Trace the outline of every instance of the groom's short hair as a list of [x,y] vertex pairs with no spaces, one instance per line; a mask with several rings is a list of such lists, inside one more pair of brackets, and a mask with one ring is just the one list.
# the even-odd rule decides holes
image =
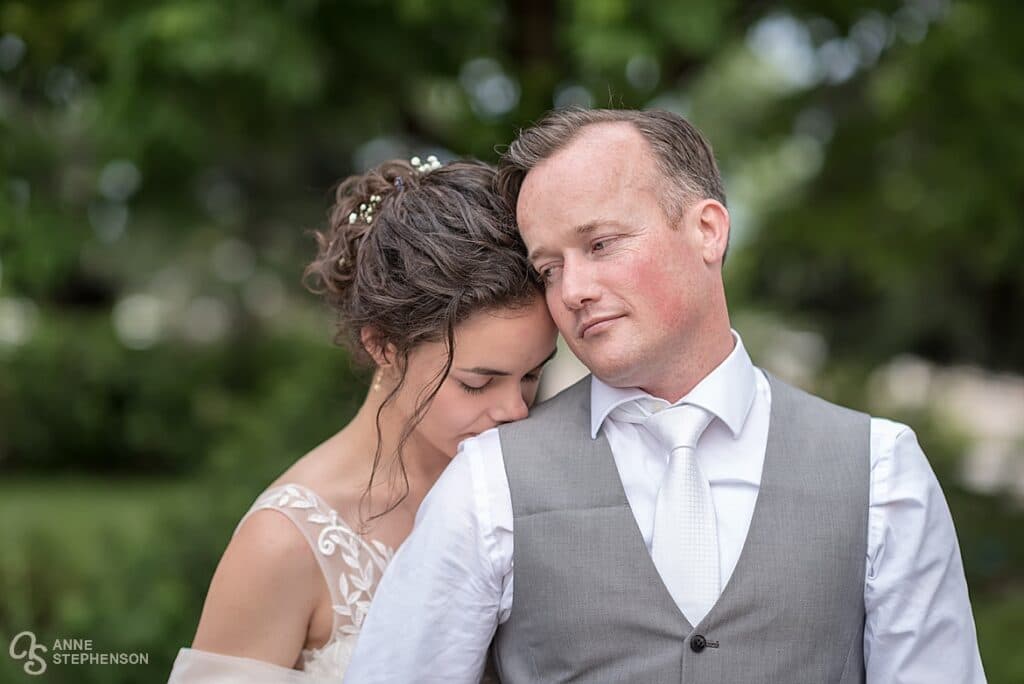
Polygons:
[[669,216],[675,216],[690,202],[710,197],[726,205],[724,189],[711,145],[696,128],[681,116],[662,110],[622,110],[570,107],[551,111],[537,123],[521,132],[500,157],[496,182],[498,191],[511,207],[515,207],[523,180],[530,170],[570,143],[584,127],[594,124],[624,122],[633,125],[647,141],[664,176],[666,197],[662,207]]

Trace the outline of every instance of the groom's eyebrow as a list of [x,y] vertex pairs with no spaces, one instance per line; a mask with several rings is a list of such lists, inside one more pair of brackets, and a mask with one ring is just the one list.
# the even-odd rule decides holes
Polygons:
[[[616,221],[609,219],[596,219],[577,226],[573,230],[574,234],[579,237],[583,237],[593,232],[602,226],[616,223]],[[529,251],[528,259],[532,264],[538,257],[542,256],[549,251],[545,247],[541,246]]]
[[[481,367],[466,368],[458,368],[458,370],[481,375],[492,376],[508,376],[512,374],[510,372],[485,367]],[[532,370],[537,370],[543,366],[555,356],[557,352],[557,346],[548,356],[548,357]]]

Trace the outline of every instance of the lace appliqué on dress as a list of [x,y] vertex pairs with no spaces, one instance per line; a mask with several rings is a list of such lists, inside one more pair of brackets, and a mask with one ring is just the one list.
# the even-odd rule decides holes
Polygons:
[[322,648],[302,651],[302,668],[312,673],[336,675],[346,667],[381,576],[395,551],[379,541],[361,537],[329,506],[312,490],[295,483],[269,488],[259,497],[250,510],[274,509],[288,516],[300,529],[308,540],[325,576],[331,595],[334,617],[331,637]]

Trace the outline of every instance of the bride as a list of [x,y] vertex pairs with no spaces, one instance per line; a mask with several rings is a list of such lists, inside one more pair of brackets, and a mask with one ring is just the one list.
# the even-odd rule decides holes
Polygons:
[[556,332],[526,258],[510,213],[492,193],[493,169],[479,162],[463,161],[440,166],[432,157],[425,164],[414,158],[411,163],[394,160],[340,184],[327,229],[316,234],[319,252],[305,272],[311,288],[325,298],[339,320],[338,339],[358,358],[375,367],[371,388],[354,419],[290,467],[260,495],[239,524],[214,574],[192,647],[180,650],[169,682],[340,682],[379,579],[391,556],[411,530],[417,508],[464,438],[524,416],[535,399],[541,369],[554,353]]

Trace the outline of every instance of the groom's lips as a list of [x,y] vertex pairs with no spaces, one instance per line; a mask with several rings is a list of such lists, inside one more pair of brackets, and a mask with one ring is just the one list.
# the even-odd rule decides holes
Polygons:
[[579,327],[578,337],[583,338],[589,332],[598,332],[606,327],[609,322],[619,319],[623,315],[614,315],[610,316],[595,317],[583,322]]

